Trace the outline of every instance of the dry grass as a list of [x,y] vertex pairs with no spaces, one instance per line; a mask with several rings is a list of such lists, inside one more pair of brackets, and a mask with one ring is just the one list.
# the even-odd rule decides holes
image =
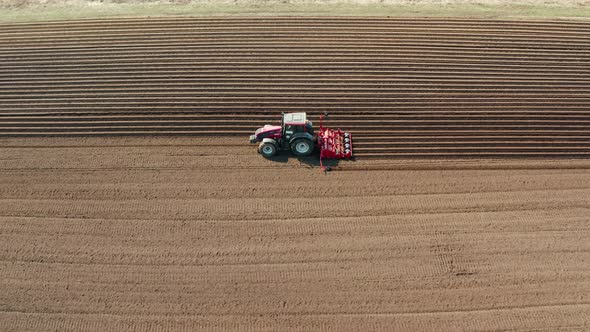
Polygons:
[[222,15],[344,15],[367,16],[448,16],[471,17],[507,18],[590,18],[590,0],[523,0],[519,1],[497,0],[476,1],[470,0],[332,0],[323,1],[303,0],[165,0],[158,1],[142,0],[98,0],[94,1],[76,0],[0,0],[0,21],[9,22],[42,21],[84,18],[132,16],[199,16]]

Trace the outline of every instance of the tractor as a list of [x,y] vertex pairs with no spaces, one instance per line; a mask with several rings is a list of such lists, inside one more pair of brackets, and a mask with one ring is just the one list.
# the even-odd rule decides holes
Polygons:
[[352,135],[339,129],[335,130],[323,127],[323,119],[329,114],[325,113],[320,118],[320,126],[318,134],[314,130],[312,122],[307,119],[306,113],[283,113],[280,126],[276,125],[266,125],[257,129],[253,135],[250,135],[250,143],[254,144],[259,143],[258,152],[266,158],[270,158],[276,155],[278,151],[285,150],[291,151],[295,156],[310,156],[316,148],[320,151],[320,165],[323,158],[336,159],[352,158]]

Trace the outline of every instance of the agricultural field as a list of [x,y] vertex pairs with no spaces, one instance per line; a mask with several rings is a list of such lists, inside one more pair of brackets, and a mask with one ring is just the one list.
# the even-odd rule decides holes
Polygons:
[[[116,331],[197,330],[511,330],[584,331],[590,329],[590,73],[590,22],[578,20],[511,20],[459,18],[355,18],[321,17],[129,18],[0,24],[0,330]],[[329,125],[353,132],[356,161],[332,161],[333,172],[320,172],[317,156],[298,158],[284,154],[269,161],[259,156],[247,136],[264,124],[278,122],[281,112],[307,112],[316,125],[320,113],[330,112]]]
[[259,126],[279,120],[281,112],[308,112],[315,123],[322,112],[331,112],[331,126],[346,128],[355,134],[356,156],[367,157],[532,156],[584,157],[589,155],[590,105],[590,23],[574,21],[508,21],[464,19],[350,18],[274,18],[182,18],[91,20],[49,23],[4,24],[0,33],[0,59],[2,63],[0,136],[167,134],[202,136],[239,136],[245,139]]
[[78,330],[243,329],[303,330],[327,328],[336,330],[389,329],[418,330],[587,330],[590,323],[589,268],[590,163],[583,160],[504,161],[500,160],[409,161],[359,160],[348,168],[326,174],[299,160],[276,162],[263,159],[239,138],[59,138],[3,138],[0,179],[2,207],[0,222],[0,330]]

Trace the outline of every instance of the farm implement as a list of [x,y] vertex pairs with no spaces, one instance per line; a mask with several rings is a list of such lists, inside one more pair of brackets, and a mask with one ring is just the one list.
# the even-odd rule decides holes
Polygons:
[[323,167],[323,159],[349,159],[353,157],[352,135],[339,129],[324,128],[323,121],[327,114],[320,116],[320,126],[319,131],[315,133],[312,122],[307,119],[306,113],[283,113],[280,126],[266,125],[256,130],[254,134],[250,136],[250,143],[254,144],[259,143],[258,152],[266,158],[270,158],[276,155],[280,151],[287,150],[297,156],[310,156],[316,149],[319,150],[320,165],[323,170],[330,170],[330,167]]

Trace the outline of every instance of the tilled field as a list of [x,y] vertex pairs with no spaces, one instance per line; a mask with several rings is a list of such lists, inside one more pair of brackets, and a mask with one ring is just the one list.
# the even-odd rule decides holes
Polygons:
[[[285,18],[230,18],[226,19],[133,19],[0,25],[0,330],[59,331],[259,330],[410,331],[505,330],[590,331],[590,159],[590,30],[590,23],[415,19]],[[354,132],[357,160],[334,162],[334,172],[320,172],[317,157],[295,158],[284,154],[273,160],[263,159],[245,139],[256,127],[278,119],[281,111],[308,111],[314,121],[323,110],[332,112],[331,124]]]
[[[319,330],[514,330],[590,330],[590,163],[586,160],[513,160],[397,161],[361,160],[341,163],[342,170],[325,174],[294,158],[278,162],[263,159],[249,147],[240,145],[241,138],[60,138],[3,138],[0,157],[0,330],[44,331],[151,331],[172,329],[197,330]],[[358,171],[361,167],[378,167],[382,170]]]
[[181,134],[218,136],[237,135],[244,137],[263,124],[277,121],[281,112],[306,111],[315,119],[325,110],[333,113],[332,123],[355,133],[357,157],[544,156],[589,157],[590,150],[590,23],[569,21],[501,21],[453,19],[333,18],[284,18],[143,19],[105,20],[0,25],[0,136]]

